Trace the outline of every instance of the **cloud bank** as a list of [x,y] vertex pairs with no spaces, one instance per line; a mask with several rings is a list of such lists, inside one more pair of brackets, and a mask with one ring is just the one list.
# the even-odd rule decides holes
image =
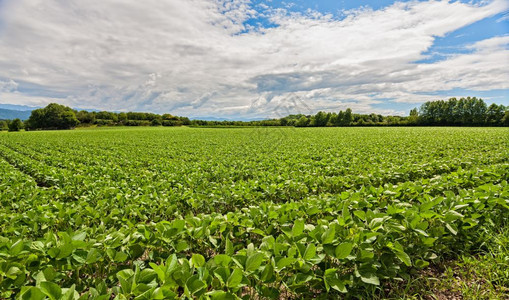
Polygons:
[[[123,0],[2,0],[0,4],[0,102],[34,105],[42,105],[54,101],[71,106],[111,110],[166,112],[186,116],[269,117],[282,105],[289,107],[290,112],[310,113],[319,110],[337,110],[349,107],[358,112],[406,113],[398,108],[397,103],[418,103],[440,97],[442,91],[461,89],[480,91],[509,89],[509,36],[497,36],[470,44],[460,53],[452,53],[443,59],[424,63],[436,38],[478,21],[509,10],[509,1],[495,0],[478,4],[445,1],[399,2],[379,10],[361,8],[332,15],[310,10],[298,13],[251,3],[247,0],[147,0],[143,1]],[[263,17],[271,26],[252,26],[246,21]],[[379,105],[388,103],[395,106],[381,109]],[[287,105],[292,101],[298,105]]]

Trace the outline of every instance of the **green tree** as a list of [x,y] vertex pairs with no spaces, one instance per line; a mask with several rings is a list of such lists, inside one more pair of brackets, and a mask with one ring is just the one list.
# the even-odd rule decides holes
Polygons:
[[326,112],[320,111],[313,117],[312,121],[311,126],[321,127],[325,127],[326,126],[328,121],[328,116]]
[[8,122],[4,120],[1,120],[0,123],[0,131],[4,131],[8,130]]
[[91,113],[87,111],[83,110],[76,113],[76,117],[79,121],[81,123],[89,124],[93,124],[95,121],[96,120],[95,113]]
[[343,120],[343,124],[344,126],[348,126],[352,124],[353,120],[352,110],[349,108],[347,108],[344,115]]
[[181,117],[179,118],[182,123],[182,125],[190,125],[191,123],[190,119],[187,117]]
[[503,126],[509,126],[509,110],[506,110],[506,111],[503,118],[502,118],[501,122]]
[[485,102],[481,99],[477,99],[475,96],[472,100],[473,104],[472,105],[472,121],[473,125],[480,125],[484,124],[486,117],[487,110],[487,106]]
[[308,126],[309,122],[309,119],[305,116],[301,116],[303,117],[299,118],[295,125],[297,127],[304,127]]
[[486,123],[486,117],[488,113],[488,109],[484,101],[475,97],[469,97],[465,98],[461,98],[458,100],[455,98],[451,98],[447,101],[440,100],[434,101],[429,101],[423,104],[420,108],[420,116],[419,120],[424,124],[429,125],[481,125]]
[[487,125],[500,125],[502,124],[502,120],[504,117],[505,112],[504,110],[504,106],[493,103],[488,108],[486,112],[486,117],[485,121]]
[[369,120],[373,123],[379,123],[383,122],[383,116],[378,114],[378,115],[374,113],[371,113],[369,116]]
[[159,119],[153,119],[151,122],[151,126],[160,126],[162,125],[162,121]]
[[444,104],[445,114],[445,121],[447,125],[453,125],[457,123],[458,123],[459,117],[454,114],[458,111],[456,109],[458,100],[455,98],[451,98]]
[[124,123],[128,120],[127,114],[124,112],[120,113],[118,115],[118,121]]
[[18,118],[11,121],[8,126],[8,130],[11,132],[16,131],[21,131],[19,130],[23,129],[23,122],[19,119]]
[[343,126],[344,121],[344,117],[345,113],[341,110],[340,110],[336,118],[334,125],[337,126]]
[[73,128],[79,124],[79,120],[78,120],[74,111],[70,108],[66,106],[60,105],[55,103],[51,103],[44,108],[32,111],[31,115],[27,122],[30,129],[69,129]]
[[338,115],[335,113],[330,113],[329,121],[328,122],[327,126],[338,126],[336,125],[338,121],[337,122]]
[[163,120],[179,120],[179,118],[170,114],[167,113],[162,115]]
[[419,117],[418,113],[417,108],[415,108],[410,111],[410,115],[408,119],[408,124],[414,125],[418,123],[418,119]]

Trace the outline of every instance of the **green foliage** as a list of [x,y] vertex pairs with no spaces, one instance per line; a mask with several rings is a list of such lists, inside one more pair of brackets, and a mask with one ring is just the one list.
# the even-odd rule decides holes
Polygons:
[[264,126],[325,127],[370,126],[408,126],[425,125],[472,126],[509,126],[509,111],[504,105],[491,104],[488,108],[482,99],[468,97],[459,99],[452,98],[447,101],[440,100],[427,102],[422,105],[419,112],[416,108],[411,110],[409,116],[383,116],[379,114],[353,114],[351,108],[335,113],[320,111],[314,115],[305,115],[301,114],[291,115],[278,119],[273,119],[254,121],[221,121],[191,120],[186,117],[178,117],[167,113],[162,115],[151,113],[136,112],[120,113],[101,111],[74,111],[67,107],[53,103],[42,109],[34,110],[27,124],[29,129],[70,129],[80,124],[84,126],[169,126],[189,126],[225,127]]
[[505,126],[509,127],[509,109],[507,109],[505,113],[503,119],[502,117],[501,123],[504,127]]
[[320,111],[312,118],[312,121],[311,126],[320,127],[324,127],[326,126],[328,122],[330,117],[327,113]]
[[151,122],[151,126],[160,126],[162,125],[162,121],[158,119],[153,119]]
[[186,117],[179,117],[168,114],[158,115],[159,114],[137,112],[119,113],[103,111],[98,112],[78,111],[76,115],[81,124],[85,126],[95,125],[102,126],[115,126],[119,125],[126,126],[175,126],[190,125],[191,121]]
[[419,117],[418,112],[416,108],[415,108],[410,111],[410,115],[408,120],[408,124],[411,125],[417,125],[419,121]]
[[7,131],[8,129],[8,121],[4,120],[0,120],[0,131]]
[[352,114],[352,111],[349,107],[345,112],[341,111],[337,114],[333,122],[331,123],[335,126],[350,126],[354,120],[354,118]]
[[14,119],[8,123],[8,131],[12,132],[15,131],[19,131],[24,128],[23,122],[19,119]]
[[297,127],[304,127],[308,125],[309,123],[309,119],[305,116],[301,116],[298,120],[295,125]]
[[350,126],[353,121],[352,109],[348,108],[346,110],[341,124],[344,126]]
[[[507,128],[280,128],[207,129],[157,127],[34,132],[4,135],[0,142],[0,298],[43,299],[169,299],[310,298],[368,298],[384,292],[387,285],[408,281],[415,274],[446,258],[477,253],[486,246],[493,232],[507,227],[509,212],[509,141]],[[500,267],[492,284],[505,285],[508,279]]]
[[439,260],[428,268],[418,271],[409,284],[388,290],[382,290],[377,293],[375,299],[408,299],[441,298],[486,299],[506,299],[509,291],[509,227],[505,223],[499,228],[493,228],[489,224],[485,229],[485,237],[481,234],[478,238],[484,241],[482,247],[473,253],[468,251],[463,252],[459,250],[459,256],[452,260]]
[[488,108],[484,101],[475,97],[469,97],[457,99],[451,98],[447,101],[442,100],[425,102],[421,107],[418,120],[421,125],[444,125],[477,126],[481,125],[496,126],[505,126],[503,119],[506,109],[503,105],[491,104]]
[[39,129],[70,129],[76,127],[79,123],[74,111],[70,108],[66,106],[60,105],[55,103],[51,103],[44,108],[33,110],[30,117],[27,121],[27,127],[32,130]]

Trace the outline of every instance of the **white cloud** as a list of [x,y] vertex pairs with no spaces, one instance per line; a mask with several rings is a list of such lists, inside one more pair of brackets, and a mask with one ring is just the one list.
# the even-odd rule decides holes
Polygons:
[[11,79],[7,81],[1,81],[0,79],[0,92],[13,92],[17,90],[18,84],[19,83],[17,83]]
[[472,49],[479,51],[484,51],[491,52],[495,51],[504,50],[504,49],[509,42],[509,35],[505,35],[479,41],[473,44],[468,46],[467,48]]
[[[270,116],[285,101],[300,97],[308,110],[351,108],[360,112],[400,113],[395,110],[376,110],[372,105],[386,98],[398,102],[420,102],[431,99],[425,93],[456,88],[483,90],[509,88],[508,37],[498,37],[479,42],[471,46],[472,53],[453,55],[445,60],[429,64],[412,63],[426,57],[422,54],[433,45],[434,39],[479,20],[507,10],[509,6],[506,0],[496,0],[481,6],[459,2],[437,1],[397,3],[381,10],[362,9],[344,12],[341,18],[310,11],[300,14],[267,8],[264,12],[255,12],[247,0],[147,0],[143,1],[93,0],[85,2],[77,0],[4,0],[0,15],[0,79],[36,86],[44,93],[24,93],[7,90],[0,83],[0,100],[15,99],[21,104],[57,101],[71,106],[115,110],[144,110],[194,116]],[[246,31],[244,21],[260,15],[268,15],[277,27]],[[59,96],[45,98],[44,94]]]

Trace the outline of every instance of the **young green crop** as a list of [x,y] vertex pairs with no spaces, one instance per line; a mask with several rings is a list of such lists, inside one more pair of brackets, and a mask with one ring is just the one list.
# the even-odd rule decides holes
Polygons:
[[249,298],[317,298],[362,297],[381,288],[385,282],[407,280],[415,270],[423,269],[438,259],[484,247],[487,230],[508,225],[509,200],[509,129],[501,128],[254,128],[228,129],[167,128],[118,129],[33,132],[0,135],[0,298],[43,299],[157,299],[180,298],[224,299]]

